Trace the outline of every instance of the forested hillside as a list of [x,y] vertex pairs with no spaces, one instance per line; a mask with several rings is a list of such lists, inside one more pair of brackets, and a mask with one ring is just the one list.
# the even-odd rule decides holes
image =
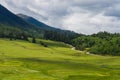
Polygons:
[[76,49],[81,50],[86,50],[90,52],[95,54],[108,55],[117,55],[115,56],[120,55],[120,34],[118,33],[114,33],[114,34],[106,32],[99,32],[99,33],[91,35],[79,37],[75,39],[72,40],[72,45],[76,47]]

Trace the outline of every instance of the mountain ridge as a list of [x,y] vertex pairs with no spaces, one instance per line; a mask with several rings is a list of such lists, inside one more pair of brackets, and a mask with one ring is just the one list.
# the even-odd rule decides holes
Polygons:
[[[47,30],[61,30],[63,29],[53,27],[46,24],[30,16],[23,14],[20,13],[16,15],[18,16],[27,22],[39,27],[40,27]],[[67,31],[67,30],[66,29],[66,31]]]

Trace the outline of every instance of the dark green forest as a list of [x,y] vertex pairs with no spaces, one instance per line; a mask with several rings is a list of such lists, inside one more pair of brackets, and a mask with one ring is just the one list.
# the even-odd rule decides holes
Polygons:
[[120,56],[120,34],[118,33],[114,33],[114,34],[106,32],[98,32],[100,33],[89,35],[83,36],[73,39],[71,42],[72,45],[75,46],[76,49],[81,50],[85,50],[91,53],[96,54],[105,55],[109,55]]

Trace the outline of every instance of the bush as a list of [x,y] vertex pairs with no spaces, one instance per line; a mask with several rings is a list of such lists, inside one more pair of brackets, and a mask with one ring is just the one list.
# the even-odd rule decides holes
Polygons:
[[44,47],[48,47],[48,45],[41,41],[40,40],[40,44],[44,46]]

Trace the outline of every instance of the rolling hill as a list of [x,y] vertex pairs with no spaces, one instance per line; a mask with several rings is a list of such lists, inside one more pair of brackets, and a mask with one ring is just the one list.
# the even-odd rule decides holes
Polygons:
[[[118,56],[113,57],[111,56],[102,56],[86,54],[84,52],[76,51],[78,50],[73,50],[67,45],[63,43],[59,42],[52,41],[48,40],[43,40],[39,39],[37,40],[37,44],[29,43],[31,42],[23,41],[19,40],[11,41],[7,39],[0,39],[0,79],[3,80],[119,80],[120,78],[120,57]],[[39,44],[40,41],[47,44],[48,46],[49,47],[45,47]]]

